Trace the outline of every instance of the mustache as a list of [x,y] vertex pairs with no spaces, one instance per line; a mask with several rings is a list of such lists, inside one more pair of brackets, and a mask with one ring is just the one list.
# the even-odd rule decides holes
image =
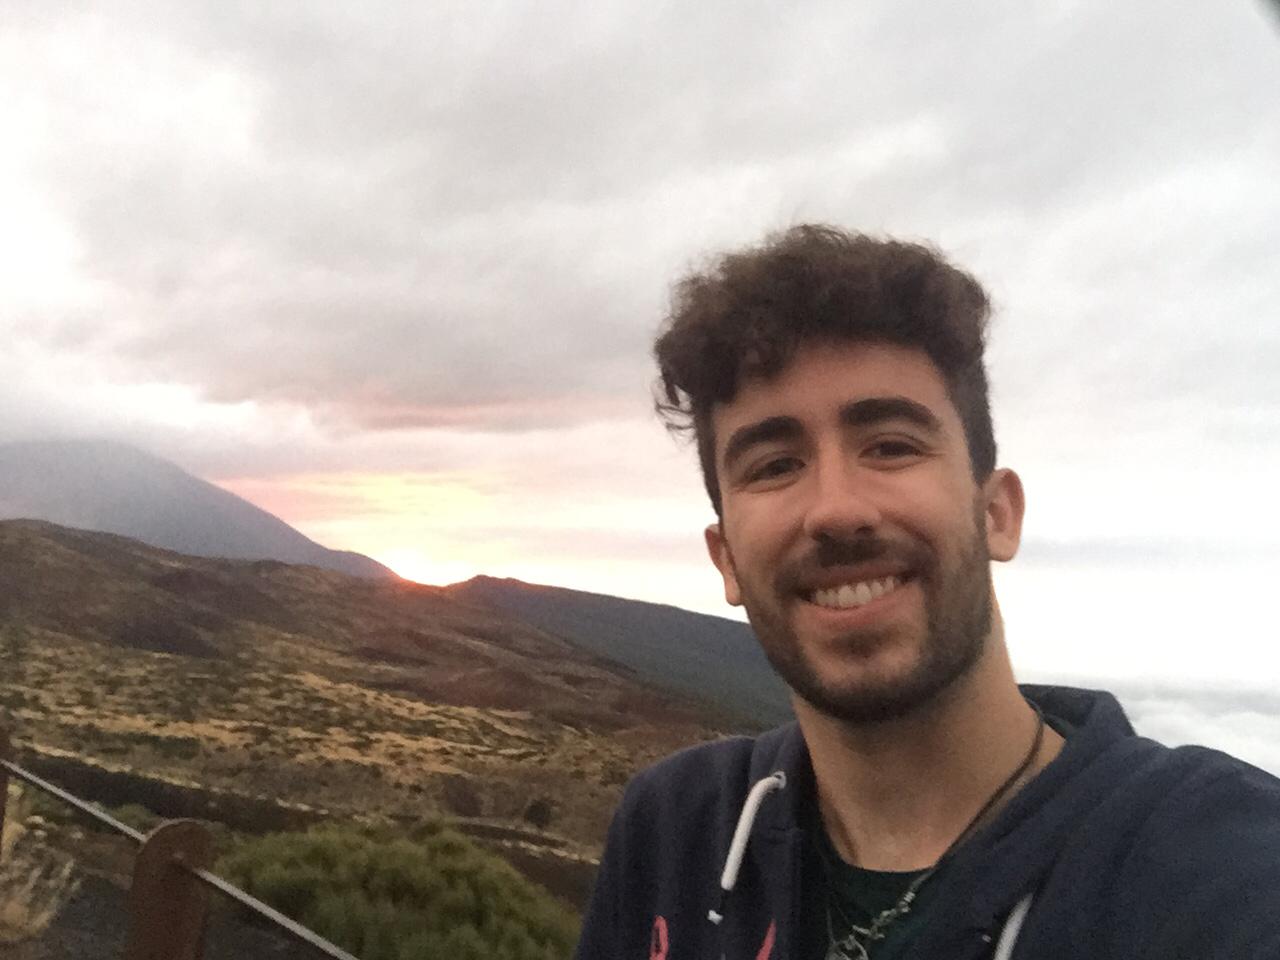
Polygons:
[[819,568],[857,564],[884,558],[890,551],[890,546],[883,539],[869,535],[847,540],[828,537],[818,541],[812,555],[812,563]]
[[828,536],[818,539],[807,553],[780,569],[776,578],[777,588],[785,592],[794,592],[801,589],[818,575],[830,568],[856,565],[887,559],[918,573],[926,573],[932,566],[932,556],[924,546],[908,541],[888,540],[872,534],[847,538]]

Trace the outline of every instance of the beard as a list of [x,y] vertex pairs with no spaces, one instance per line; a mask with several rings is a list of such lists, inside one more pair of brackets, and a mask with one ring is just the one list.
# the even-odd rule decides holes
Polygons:
[[[815,555],[781,573],[773,585],[771,603],[744,586],[742,598],[750,622],[771,665],[796,695],[824,714],[855,725],[877,724],[904,717],[932,700],[971,670],[983,652],[992,626],[990,559],[979,521],[952,569],[944,570],[934,554],[921,545],[891,543],[873,537],[819,542]],[[783,614],[784,601],[797,595],[796,583],[805,571],[886,558],[904,559],[925,597],[926,626],[914,664],[894,675],[844,679],[824,677],[813,657],[807,653]],[[865,652],[892,641],[893,627],[858,632],[848,643]]]

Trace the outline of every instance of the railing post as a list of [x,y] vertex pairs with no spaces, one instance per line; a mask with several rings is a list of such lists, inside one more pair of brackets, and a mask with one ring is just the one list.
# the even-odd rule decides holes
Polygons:
[[207,891],[191,869],[208,869],[212,861],[213,847],[212,838],[207,829],[194,820],[176,820],[163,823],[149,834],[137,854],[129,900],[129,931],[124,960],[201,960],[208,900]]
[[[3,838],[6,821],[9,776],[7,768],[0,764],[0,854],[3,854]],[[0,725],[0,761],[12,761],[11,741],[8,729]]]

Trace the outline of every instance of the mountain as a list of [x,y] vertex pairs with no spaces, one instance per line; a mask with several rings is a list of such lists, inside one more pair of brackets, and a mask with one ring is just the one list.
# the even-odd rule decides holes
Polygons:
[[107,441],[33,441],[0,444],[0,519],[31,518],[66,526],[121,535],[188,555],[237,559],[271,559],[293,564],[308,564],[360,577],[395,578],[393,571],[363,554],[326,549],[271,514],[214,485],[190,475],[171,463],[124,444]]
[[[0,519],[29,518],[86,530],[115,534],[185,555],[210,558],[264,560],[313,566],[365,578],[399,580],[392,571],[364,555],[327,549],[260,508],[161,459],[127,445],[106,441],[34,441],[0,444]],[[730,721],[753,727],[766,727],[792,716],[786,691],[769,666],[748,628],[741,623],[656,604],[482,576],[444,589],[446,596],[490,611],[506,614],[572,641],[578,647],[632,670],[634,676],[658,689],[717,706]]]
[[509,614],[475,607],[438,589],[402,581],[356,578],[309,566],[187,557],[120,537],[24,520],[0,522],[0,717],[10,717],[26,762],[73,790],[108,804],[135,802],[168,816],[205,815],[244,827],[303,822],[322,813],[412,819],[441,814],[469,817],[494,835],[590,858],[597,851],[623,783],[640,766],[724,729],[719,712],[663,692],[630,671]]
[[675,607],[562,588],[529,584],[516,580],[481,576],[443,588],[447,595],[467,603],[516,616],[526,622],[563,636],[593,653],[631,668],[639,677],[668,690],[713,703],[752,727],[763,728],[792,718],[787,690],[770,666],[748,626],[727,619],[686,611]]

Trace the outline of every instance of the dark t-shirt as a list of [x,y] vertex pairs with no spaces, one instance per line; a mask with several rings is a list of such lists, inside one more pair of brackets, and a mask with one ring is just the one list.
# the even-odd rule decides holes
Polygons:
[[[813,892],[804,898],[800,956],[807,960],[824,960],[830,944],[829,931],[842,940],[852,923],[865,928],[884,910],[892,908],[922,871],[897,872],[869,870],[846,864],[833,848],[817,817],[806,848],[805,889]],[[926,922],[935,883],[941,880],[940,871],[921,885],[909,912],[895,918],[884,931],[884,939],[867,943],[868,956],[873,960],[892,960],[902,954],[918,929]],[[858,960],[860,956],[854,949],[848,955]]]

